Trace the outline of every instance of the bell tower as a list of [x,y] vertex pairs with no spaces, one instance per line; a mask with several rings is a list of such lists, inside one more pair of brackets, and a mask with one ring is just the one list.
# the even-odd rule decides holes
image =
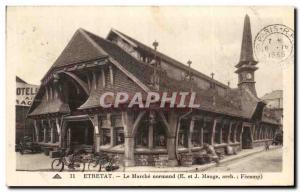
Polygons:
[[240,59],[237,65],[235,67],[238,69],[234,72],[238,74],[238,87],[244,89],[244,88],[248,88],[255,96],[257,96],[255,86],[255,81],[254,74],[257,69],[256,65],[258,62],[254,60],[253,54],[252,37],[251,30],[250,19],[248,15],[246,15],[244,20],[244,24],[241,49]]

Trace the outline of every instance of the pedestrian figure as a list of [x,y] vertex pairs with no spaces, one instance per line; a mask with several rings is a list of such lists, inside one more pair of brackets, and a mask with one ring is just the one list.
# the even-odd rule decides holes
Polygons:
[[269,149],[269,143],[267,142],[265,142],[265,150],[268,151]]

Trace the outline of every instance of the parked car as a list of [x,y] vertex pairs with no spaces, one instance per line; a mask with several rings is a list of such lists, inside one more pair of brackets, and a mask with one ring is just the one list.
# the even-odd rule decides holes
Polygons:
[[272,144],[278,145],[282,145],[283,143],[283,134],[281,133],[277,133],[274,137]]

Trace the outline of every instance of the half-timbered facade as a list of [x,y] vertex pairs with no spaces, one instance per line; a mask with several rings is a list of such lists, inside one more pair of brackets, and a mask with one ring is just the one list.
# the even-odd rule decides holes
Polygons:
[[[219,151],[224,152],[226,146],[230,145],[238,150],[255,147],[263,144],[267,141],[271,141],[276,130],[279,126],[279,122],[272,113],[265,108],[265,103],[257,97],[255,87],[255,73],[257,62],[253,59],[252,40],[249,17],[245,16],[245,20],[240,61],[236,66],[239,82],[237,88],[232,88],[213,79],[191,68],[189,61],[187,66],[157,51],[157,42],[153,49],[114,29],[110,31],[106,39],[102,38],[83,29],[78,29],[66,47],[42,80],[40,89],[30,110],[28,117],[34,120],[36,141],[43,146],[55,149],[61,147],[83,147],[88,150],[113,154],[118,157],[125,166],[144,165],[155,165],[159,164],[173,166],[178,165],[178,159],[182,162],[190,162],[194,155],[200,151],[204,143],[212,145]],[[200,108],[158,108],[153,106],[148,109],[137,108],[128,108],[125,104],[118,108],[105,109],[101,107],[99,101],[102,94],[108,92],[125,92],[132,96],[137,92],[144,94],[151,91],[166,92],[192,91],[197,93],[196,99],[200,104]]]

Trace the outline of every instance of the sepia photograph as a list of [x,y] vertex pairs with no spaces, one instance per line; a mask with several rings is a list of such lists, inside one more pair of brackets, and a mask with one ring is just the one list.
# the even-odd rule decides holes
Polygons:
[[6,127],[7,139],[7,185],[14,186],[200,186],[294,186],[294,23],[294,7],[160,7],[156,6],[148,7],[60,6],[8,6],[6,12],[7,21],[6,26],[7,109],[8,114]]

